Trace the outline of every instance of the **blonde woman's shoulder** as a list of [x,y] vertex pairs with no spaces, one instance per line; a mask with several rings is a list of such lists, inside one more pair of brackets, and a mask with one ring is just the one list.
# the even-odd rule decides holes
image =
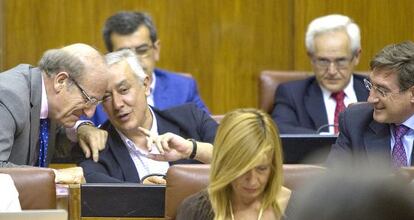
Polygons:
[[281,210],[283,214],[285,210],[289,201],[291,194],[291,190],[290,190],[287,188],[282,186],[281,191],[279,193],[277,197],[277,201],[281,209]]

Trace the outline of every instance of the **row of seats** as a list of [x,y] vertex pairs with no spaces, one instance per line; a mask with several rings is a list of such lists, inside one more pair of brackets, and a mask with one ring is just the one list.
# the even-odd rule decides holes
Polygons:
[[[29,167],[27,168],[0,168],[0,173],[6,173],[10,175],[14,181],[19,194],[19,199],[23,210],[34,209],[55,209],[57,205],[56,202],[56,189],[54,181],[54,173],[51,169],[43,168],[37,168]],[[209,173],[210,165],[194,165],[184,164],[170,167],[167,174],[167,183],[165,191],[165,219],[174,219],[178,207],[185,198],[205,188],[208,184]],[[309,165],[283,165],[284,175],[284,186],[294,191],[304,184],[311,177],[324,172],[325,168],[319,166]],[[74,219],[80,219],[79,210],[69,210],[69,215]],[[77,194],[78,197],[68,196],[76,200],[82,204],[80,194]],[[108,199],[111,199],[111,195],[108,195]]]

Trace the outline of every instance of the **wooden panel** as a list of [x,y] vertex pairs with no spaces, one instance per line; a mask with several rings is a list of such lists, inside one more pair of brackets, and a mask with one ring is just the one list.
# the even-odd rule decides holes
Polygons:
[[357,67],[358,70],[368,70],[370,59],[382,48],[391,43],[397,43],[406,40],[414,40],[414,19],[411,18],[414,11],[414,3],[410,0],[400,0],[396,1],[388,0],[337,0],[333,1],[313,0],[295,0],[294,9],[295,18],[294,23],[295,27],[294,54],[294,68],[298,70],[311,70],[310,62],[306,54],[306,52],[304,40],[307,26],[314,18],[329,14],[338,13],[346,15],[352,18],[360,26],[361,32],[361,39],[362,55],[360,63]]
[[363,54],[358,70],[366,70],[370,59],[379,49],[390,43],[414,38],[414,20],[412,14],[414,7],[411,0],[336,0],[332,1],[322,0],[235,0],[231,1],[209,0],[196,1],[192,0],[39,0],[20,0],[8,1],[0,0],[3,4],[3,29],[0,25],[3,35],[3,45],[0,39],[0,67],[4,70],[20,63],[30,63],[35,65],[45,50],[77,42],[82,42],[90,44],[105,52],[101,34],[102,25],[107,17],[120,10],[142,10],[151,13],[157,26],[162,45],[161,60],[157,66],[173,71],[190,73],[197,79],[201,96],[213,114],[221,114],[239,107],[257,107],[258,83],[258,73],[264,69],[283,70],[311,70],[304,46],[304,36],[307,25],[315,17],[332,13],[343,13],[353,18],[361,26]]
[[221,114],[238,107],[257,107],[257,83],[258,73],[264,69],[292,69],[291,41],[291,1],[283,0],[264,0],[260,1],[242,0],[235,1],[207,0],[203,1],[185,0],[160,0],[156,2],[149,0],[17,0],[5,2],[6,33],[6,45],[3,51],[7,54],[3,70],[14,66],[20,63],[27,63],[36,64],[44,51],[49,48],[57,47],[76,42],[84,42],[95,46],[105,52],[101,34],[102,25],[107,17],[120,10],[144,10],[152,14],[156,24],[162,44],[161,59],[158,66],[169,70],[191,73],[197,79],[201,95],[213,114]]
[[0,70],[2,70],[4,66],[4,60],[5,54],[4,56],[5,49],[4,51],[5,33],[4,23],[5,25],[4,16],[4,1],[6,0],[0,0]]

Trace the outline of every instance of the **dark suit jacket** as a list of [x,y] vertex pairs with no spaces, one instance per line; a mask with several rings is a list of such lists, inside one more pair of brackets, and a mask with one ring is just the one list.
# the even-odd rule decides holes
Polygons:
[[[42,89],[41,72],[39,69],[26,64],[22,64],[14,68],[0,74],[0,166],[33,165],[37,164],[39,150],[38,145],[41,100]],[[53,154],[55,137],[54,132],[49,132],[49,137],[48,162]],[[50,131],[54,130],[55,126],[53,126]]]
[[[209,113],[207,108],[201,99],[198,92],[196,81],[192,78],[180,75],[174,73],[159,69],[155,69],[154,73],[156,77],[156,82],[153,97],[154,95],[154,103],[155,107],[162,110],[187,103],[194,103],[201,109],[208,113]],[[104,123],[108,118],[106,114],[103,109],[101,104],[97,106],[94,116],[90,119],[95,125],[99,125]]]
[[[138,183],[140,180],[140,176],[137,171],[133,161],[130,156],[127,148],[112,124],[108,121],[103,128],[108,131],[109,135],[105,149],[99,153],[99,162],[97,163],[90,159],[81,162],[79,166],[83,167],[85,177],[87,182],[133,182]],[[206,113],[198,108],[192,103],[161,111],[153,108],[157,123],[159,135],[169,132],[182,136],[184,138],[192,138],[199,141],[213,143],[217,127],[217,123]],[[194,163],[194,160],[180,160],[169,164],[182,163]]]
[[[272,117],[279,129],[280,133],[304,134],[309,133],[315,133],[322,126],[328,124],[328,120],[322,93],[315,76],[302,80],[284,83],[278,86],[275,96],[275,106],[272,113]],[[366,101],[369,94],[363,83],[364,76],[354,74],[354,88],[358,101]],[[328,127],[321,130],[327,132],[329,131]]]
[[[373,108],[371,104],[367,103],[361,103],[349,107],[344,112],[340,114],[340,118],[339,125],[340,133],[335,143],[332,148],[327,160],[328,165],[343,161],[349,164],[350,161],[354,162],[361,162],[378,163],[378,159],[379,157],[391,163],[391,142],[390,125],[376,122],[373,118]],[[412,166],[414,161],[411,160]],[[414,158],[412,154],[410,158]]]

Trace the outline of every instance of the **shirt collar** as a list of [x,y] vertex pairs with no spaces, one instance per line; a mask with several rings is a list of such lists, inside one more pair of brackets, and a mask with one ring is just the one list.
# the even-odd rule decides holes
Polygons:
[[41,104],[40,115],[40,119],[46,119],[48,116],[48,104],[47,95],[44,82],[43,75],[44,74],[41,74],[42,84],[42,91]]
[[404,125],[408,127],[412,130],[414,130],[414,115],[411,115],[407,120],[402,123]]

